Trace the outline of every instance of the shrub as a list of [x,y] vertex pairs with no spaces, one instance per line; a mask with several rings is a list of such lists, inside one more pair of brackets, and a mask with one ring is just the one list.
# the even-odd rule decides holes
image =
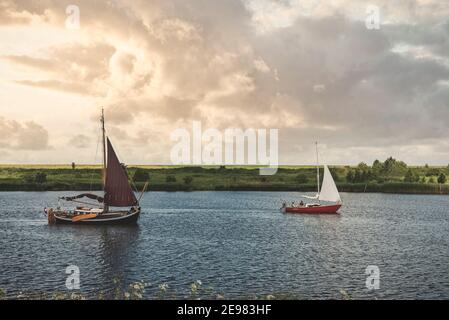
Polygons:
[[24,182],[29,184],[34,183],[35,179],[34,175],[28,174],[23,177]]
[[440,174],[440,170],[437,168],[432,168],[428,170],[427,169],[426,175],[427,177],[434,176],[438,176]]
[[186,185],[190,185],[193,181],[193,177],[189,176],[185,176],[183,179],[183,180]]
[[443,173],[441,173],[438,178],[438,183],[443,184],[445,184],[447,180],[447,178],[445,174]]
[[304,184],[308,182],[308,177],[304,174],[298,174],[296,177],[296,181],[301,184]]
[[166,182],[169,183],[175,183],[177,180],[175,176],[169,175],[167,176],[166,177]]
[[133,178],[134,181],[139,182],[147,182],[150,178],[148,172],[143,169],[138,168],[134,173]]
[[351,170],[347,172],[346,179],[348,183],[350,183],[354,182],[354,174],[352,170]]
[[42,172],[37,172],[34,178],[34,179],[36,183],[41,184],[45,183],[47,181],[47,177],[46,173]]
[[418,182],[419,180],[419,176],[410,169],[408,169],[406,173],[404,178],[404,182],[410,182],[408,183]]

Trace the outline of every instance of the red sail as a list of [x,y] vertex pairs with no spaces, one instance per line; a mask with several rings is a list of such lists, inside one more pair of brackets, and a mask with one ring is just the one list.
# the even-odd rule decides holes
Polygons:
[[107,162],[105,184],[105,190],[104,203],[109,206],[121,207],[125,207],[137,205],[138,202],[129,183],[127,174],[119,161],[115,152],[108,138],[107,141]]

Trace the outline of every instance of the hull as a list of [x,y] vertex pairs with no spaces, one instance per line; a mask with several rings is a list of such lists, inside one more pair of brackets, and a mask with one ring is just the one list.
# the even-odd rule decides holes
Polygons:
[[94,218],[85,220],[75,221],[72,220],[73,215],[68,214],[65,212],[56,212],[58,211],[52,213],[53,217],[49,221],[50,224],[90,225],[125,225],[136,224],[139,218],[141,209],[137,207],[137,209],[130,211],[117,212],[105,214],[101,214]]
[[339,204],[335,204],[337,205],[329,205],[306,207],[285,207],[281,209],[283,213],[288,213],[309,214],[336,214],[341,207],[343,205]]

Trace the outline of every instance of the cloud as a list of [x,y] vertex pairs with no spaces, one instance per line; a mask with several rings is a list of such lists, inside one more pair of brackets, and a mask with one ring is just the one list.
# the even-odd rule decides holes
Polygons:
[[55,80],[43,80],[39,81],[25,80],[19,80],[15,82],[22,85],[23,85],[46,89],[62,91],[79,94],[85,94],[89,93],[89,88],[80,83],[76,83],[66,82]]
[[9,1],[0,1],[0,25],[22,25],[31,23],[33,16],[31,12],[18,10],[14,3]]
[[[156,141],[168,159],[169,145],[163,142],[174,128],[188,125],[191,120],[201,120],[204,126],[222,129],[227,127],[280,128],[282,159],[297,162],[306,159],[298,157],[297,150],[315,140],[324,141],[336,161],[346,161],[349,150],[371,158],[390,152],[399,152],[413,160],[410,149],[428,150],[429,157],[442,158],[430,145],[442,145],[439,141],[449,138],[447,127],[449,87],[449,24],[446,19],[449,7],[444,1],[372,1],[381,11],[381,30],[369,30],[365,27],[366,3],[345,0],[310,2],[306,8],[303,0],[262,1],[238,1],[175,0],[164,2],[138,0],[131,3],[123,1],[80,1],[81,27],[74,38],[31,53],[3,54],[2,60],[15,68],[24,68],[31,72],[13,80],[30,88],[40,87],[59,92],[79,94],[92,99],[89,104],[92,116],[96,121],[100,105],[104,105],[112,134],[129,139],[130,147],[143,148],[148,141]],[[8,17],[31,16],[34,22],[57,27],[64,34],[65,7],[57,1],[48,0],[41,2],[21,0],[2,2]]]
[[78,134],[69,139],[68,145],[77,148],[83,149],[87,148],[93,144],[92,139],[85,135],[81,134]]
[[80,44],[63,45],[55,48],[48,48],[46,53],[41,53],[45,58],[22,55],[8,55],[1,57],[5,60],[20,66],[34,69],[40,72],[39,77],[44,79],[33,79],[15,80],[19,84],[88,95],[100,95],[105,89],[101,90],[102,86],[102,81],[109,76],[109,59],[113,56],[115,49],[107,44],[99,43],[93,43],[88,45]]
[[5,150],[44,150],[49,148],[48,141],[48,131],[38,124],[32,121],[22,123],[12,120],[8,120],[0,116],[0,149]]

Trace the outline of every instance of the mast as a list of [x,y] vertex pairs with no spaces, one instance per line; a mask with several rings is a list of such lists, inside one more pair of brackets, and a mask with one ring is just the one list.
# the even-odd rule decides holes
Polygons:
[[317,168],[317,195],[321,194],[320,193],[320,182],[319,165],[318,148],[318,142],[315,142],[316,148],[316,152]]
[[[102,130],[102,139],[103,159],[103,189],[105,192],[106,180],[106,164],[107,166],[106,159],[106,142],[105,127],[104,108],[102,108],[101,120]],[[104,212],[107,212],[108,208],[106,204],[104,204]]]

